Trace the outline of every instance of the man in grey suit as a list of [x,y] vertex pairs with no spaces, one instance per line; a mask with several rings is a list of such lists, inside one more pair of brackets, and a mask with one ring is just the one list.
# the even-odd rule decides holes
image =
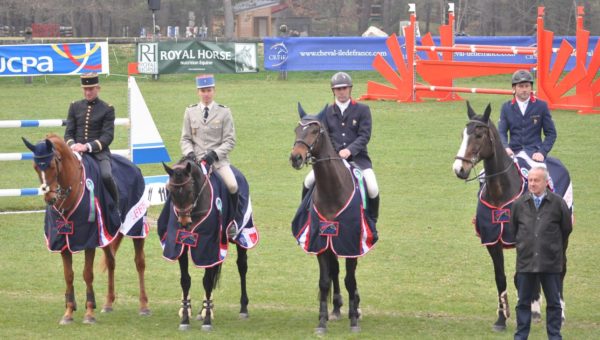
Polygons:
[[197,75],[196,80],[197,93],[201,102],[188,106],[185,110],[180,144],[182,152],[187,158],[196,162],[204,161],[218,173],[227,187],[231,197],[233,207],[237,212],[239,199],[238,184],[230,166],[228,155],[234,147],[236,141],[234,124],[231,111],[228,107],[215,102],[214,97],[216,92],[214,75]]

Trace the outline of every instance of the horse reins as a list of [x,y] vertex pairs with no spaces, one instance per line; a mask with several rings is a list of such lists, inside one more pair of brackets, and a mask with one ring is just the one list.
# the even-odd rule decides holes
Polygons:
[[[45,193],[55,193],[57,200],[60,200],[60,204],[57,206],[53,205],[56,210],[63,214],[66,209],[63,209],[63,206],[66,200],[72,191],[72,187],[64,188],[61,186],[58,178],[62,168],[62,161],[60,156],[55,150],[52,154],[52,162],[54,162],[56,167],[56,172],[54,180],[57,184],[56,190],[52,190],[48,184],[46,184],[45,171],[40,169],[40,171],[42,174],[42,181],[41,190]],[[35,156],[33,157],[37,158],[44,158],[50,156],[49,155]]]
[[[191,217],[192,211],[196,206],[198,201],[208,182],[208,176],[205,176],[205,179],[198,193],[196,198],[188,207],[181,209],[177,208],[174,204],[174,209],[177,216],[187,217]],[[185,181],[181,183],[169,183],[170,186],[178,187],[182,187],[193,179],[191,174],[190,177]]]
[[303,165],[306,164],[311,165],[320,162],[324,161],[339,160],[343,159],[340,157],[330,157],[318,159],[313,156],[312,152],[314,148],[318,142],[320,137],[325,131],[320,122],[318,121],[311,121],[303,125],[301,121],[299,126],[307,126],[311,124],[317,124],[319,127],[319,133],[315,139],[315,141],[310,145],[303,140],[299,139],[294,142],[293,147],[297,144],[302,144],[308,149],[305,161],[304,160]]

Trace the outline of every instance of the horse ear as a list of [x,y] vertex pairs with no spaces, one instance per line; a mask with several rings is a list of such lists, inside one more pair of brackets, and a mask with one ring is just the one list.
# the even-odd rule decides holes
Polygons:
[[483,119],[486,124],[489,120],[489,119],[491,112],[491,105],[489,102],[484,112]]
[[306,113],[302,107],[299,101],[298,103],[298,112],[301,120],[302,119],[306,116]]
[[473,119],[473,118],[476,114],[471,106],[469,101],[468,100],[466,101],[467,107],[468,117],[469,119]]
[[190,174],[192,170],[192,164],[191,162],[187,162],[186,167],[186,173]]
[[163,162],[162,163],[162,164],[166,172],[169,176],[172,176],[173,174],[173,170],[168,165]]
[[27,148],[33,152],[35,151],[35,146],[26,139],[27,138],[22,137],[22,139],[24,143],[27,147]]
[[317,117],[319,121],[323,121],[325,116],[325,114],[328,108],[328,104],[325,105],[325,106],[317,116]]
[[47,149],[49,152],[53,152],[54,150],[54,146],[52,142],[48,139],[45,140],[45,141]]

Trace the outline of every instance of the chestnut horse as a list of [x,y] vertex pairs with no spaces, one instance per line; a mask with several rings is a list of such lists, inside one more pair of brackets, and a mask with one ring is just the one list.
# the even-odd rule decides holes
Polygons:
[[[491,222],[494,228],[483,226],[497,210],[504,216],[510,216],[510,212],[506,214],[515,200],[527,190],[526,185],[515,162],[506,152],[502,144],[498,130],[490,119],[491,109],[489,103],[483,115],[477,115],[467,101],[468,116],[469,120],[463,132],[462,143],[455,158],[453,169],[457,177],[467,181],[477,179],[483,182],[479,195],[479,202],[476,216],[474,222],[482,243],[487,249],[493,263],[498,296],[497,320],[493,325],[493,331],[504,331],[506,327],[506,320],[510,315],[510,311],[507,293],[507,283],[504,265],[503,248],[513,248],[515,236],[509,230],[507,221],[503,221],[501,216],[495,221]],[[532,303],[532,318],[540,321],[539,306],[540,286],[537,284],[537,291],[534,295],[536,301]],[[470,179],[469,175],[479,161],[483,161],[484,172]],[[566,262],[562,275],[563,280],[566,272]],[[561,303],[565,304],[562,299],[562,284],[561,287]]]
[[[66,287],[65,297],[66,309],[60,323],[62,325],[73,323],[73,313],[77,308],[74,289],[74,276],[72,254],[83,250],[85,254],[83,277],[86,284],[86,310],[83,322],[89,324],[95,323],[95,297],[93,285],[94,274],[93,267],[96,247],[102,247],[104,254],[104,264],[108,270],[108,290],[102,312],[112,312],[115,299],[114,277],[116,261],[115,256],[124,233],[133,238],[135,253],[135,263],[139,280],[139,315],[149,315],[148,300],[146,292],[144,275],[145,267],[144,243],[148,227],[145,221],[145,210],[148,206],[138,193],[137,212],[127,213],[127,218],[135,220],[136,226],[130,228],[127,232],[120,229],[123,224],[114,218],[116,210],[113,206],[103,206],[99,203],[104,194],[99,187],[103,183],[98,177],[95,183],[86,174],[86,167],[80,156],[72,151],[60,137],[54,134],[50,134],[35,146],[23,138],[24,143],[34,154],[34,168],[38,175],[47,205],[45,234],[49,250],[61,253]],[[128,177],[143,181],[139,168],[134,176],[128,173]],[[128,204],[127,200],[133,191],[127,195],[122,195],[121,206]],[[86,215],[90,220],[80,222],[75,217]],[[141,230],[137,235],[131,235],[130,230]],[[117,183],[125,184],[116,177]],[[87,203],[85,197],[92,197]],[[122,158],[123,162],[130,162]]]
[[[333,309],[332,317],[336,319],[340,316],[340,308],[342,304],[338,281],[339,269],[338,257],[345,258],[346,268],[345,285],[349,295],[349,310],[350,328],[352,332],[360,331],[359,321],[360,315],[359,303],[360,299],[357,288],[356,273],[358,258],[368,252],[378,239],[374,221],[367,222],[366,217],[358,190],[358,186],[348,165],[335,151],[327,130],[323,123],[327,105],[319,114],[312,116],[306,114],[299,103],[298,109],[301,120],[295,130],[296,137],[290,156],[290,162],[293,168],[300,169],[306,164],[312,164],[315,176],[315,187],[303,202],[292,223],[292,232],[305,252],[317,255],[320,273],[319,280],[319,323],[315,331],[320,335],[326,332],[329,318],[327,301],[332,283],[334,288]],[[341,217],[350,215],[349,219]]]
[[237,251],[237,265],[240,278],[241,295],[239,316],[243,319],[249,318],[248,305],[249,301],[246,288],[246,276],[248,268],[247,257],[247,249],[254,247],[258,241],[258,234],[252,222],[248,182],[236,168],[232,167],[240,189],[239,210],[233,211],[227,189],[216,173],[207,173],[196,164],[184,158],[172,167],[162,163],[170,178],[166,186],[169,194],[158,221],[158,231],[163,249],[163,255],[167,260],[178,261],[180,270],[180,283],[182,290],[182,302],[180,312],[180,330],[189,330],[192,311],[190,295],[191,277],[188,269],[190,256],[194,266],[205,269],[203,280],[205,294],[197,319],[203,321],[202,330],[211,331],[214,312],[213,291],[218,283],[222,264],[227,255],[228,243],[235,243]]

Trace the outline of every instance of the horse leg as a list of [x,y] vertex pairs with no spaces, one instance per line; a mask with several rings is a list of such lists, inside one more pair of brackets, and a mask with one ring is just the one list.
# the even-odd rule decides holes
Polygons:
[[331,261],[331,257],[335,256],[329,249],[324,252],[318,255],[317,256],[319,264],[320,273],[319,278],[319,322],[318,326],[315,330],[317,334],[323,334],[327,332],[328,311],[327,300],[331,283],[330,266]]
[[140,304],[139,315],[145,316],[149,316],[151,314],[150,310],[148,306],[148,299],[145,287],[145,270],[146,266],[145,261],[145,254],[144,249],[145,239],[141,238],[135,238],[133,240],[135,252],[135,256],[134,260],[138,274],[139,284],[139,292],[140,290],[139,300]]
[[341,316],[341,308],[343,304],[343,300],[342,296],[340,292],[339,275],[339,261],[332,261],[331,266],[330,273],[333,285],[333,310],[329,316],[329,319],[332,321],[339,320]]
[[498,305],[497,314],[498,318],[493,325],[493,330],[498,331],[502,331],[506,330],[506,321],[510,316],[510,311],[508,303],[506,278],[504,268],[504,259],[502,246],[499,241],[498,243],[486,247],[492,259],[494,268],[495,278],[498,294]]
[[116,298],[115,289],[114,277],[116,265],[115,250],[118,246],[122,239],[122,234],[118,233],[116,238],[109,246],[102,248],[104,256],[103,257],[101,266],[105,268],[108,272],[108,288],[105,302],[101,311],[103,313],[113,312],[113,304]]
[[212,300],[212,290],[215,288],[219,278],[221,266],[220,264],[213,267],[205,269],[205,273],[203,279],[203,284],[205,292],[205,300],[203,301],[202,308],[200,314],[203,321],[202,330],[205,331],[212,331],[212,326],[213,312],[214,306]]
[[248,308],[247,308],[249,301],[247,294],[246,285],[246,276],[248,268],[247,257],[247,250],[236,243],[237,252],[238,256],[236,261],[240,278],[241,291],[240,304],[241,305],[239,314],[240,318],[245,319],[249,318]]
[[96,319],[94,315],[94,310],[96,307],[95,296],[93,287],[93,283],[94,277],[93,268],[95,253],[95,248],[91,249],[85,249],[85,262],[83,276],[84,280],[86,284],[86,312],[84,316],[83,323],[86,324],[96,324]]
[[65,300],[65,312],[59,323],[61,325],[65,325],[73,323],[73,312],[76,311],[77,307],[74,294],[74,274],[72,264],[72,255],[69,250],[65,250],[61,252],[63,267],[64,277],[66,285]]
[[179,257],[178,261],[180,269],[180,283],[182,290],[182,298],[181,307],[179,313],[180,317],[180,321],[179,330],[188,330],[190,327],[191,303],[191,300],[188,298],[191,285],[191,278],[189,274],[188,267],[188,255],[185,250],[182,255]]
[[356,276],[357,260],[356,258],[346,258],[346,271],[345,282],[346,288],[349,294],[349,310],[350,328],[352,332],[360,332],[360,327],[358,323],[360,316],[360,309],[359,307],[360,299],[357,288]]

